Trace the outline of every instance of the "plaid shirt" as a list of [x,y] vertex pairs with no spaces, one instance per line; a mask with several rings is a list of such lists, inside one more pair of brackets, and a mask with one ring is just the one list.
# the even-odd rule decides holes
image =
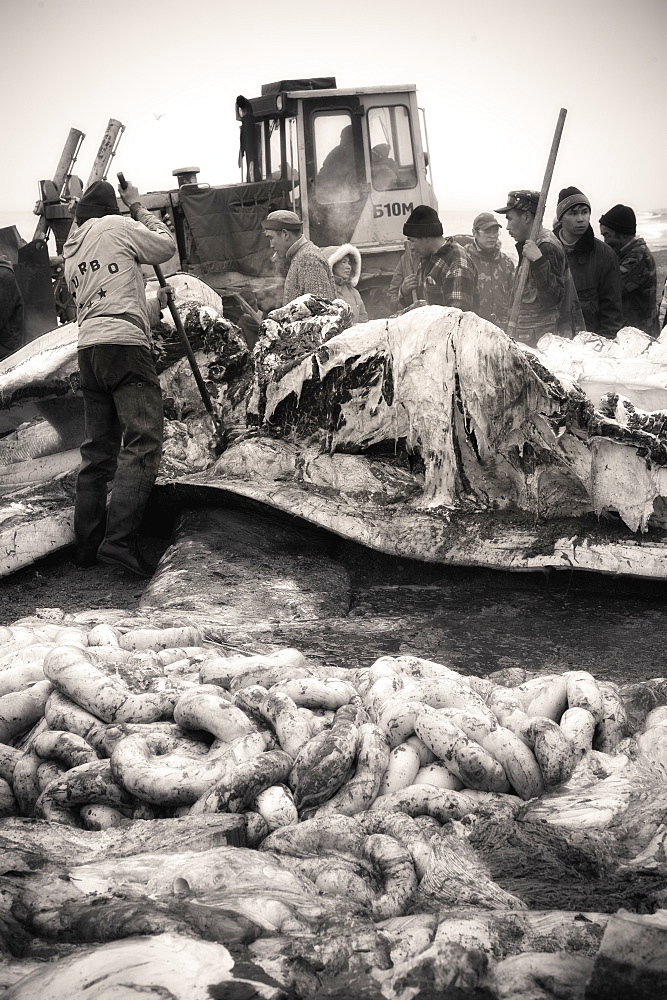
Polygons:
[[455,307],[465,311],[478,311],[477,268],[465,250],[449,236],[436,252],[420,262],[418,274],[418,297],[425,300],[430,304]]

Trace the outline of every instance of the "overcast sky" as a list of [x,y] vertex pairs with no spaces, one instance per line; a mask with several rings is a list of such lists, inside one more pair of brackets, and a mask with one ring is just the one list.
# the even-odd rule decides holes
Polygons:
[[75,171],[85,182],[109,117],[126,125],[111,177],[121,168],[143,191],[173,187],[172,168],[192,164],[201,167],[200,181],[218,184],[238,182],[238,125],[233,114],[236,95],[258,96],[263,82],[292,77],[334,75],[340,87],[416,83],[420,105],[426,109],[435,190],[443,210],[498,208],[510,187],[540,187],[559,108],[569,111],[547,210],[552,212],[558,188],[574,183],[592,199],[594,217],[621,201],[640,211],[666,206],[667,0],[469,0],[399,0],[232,2],[228,0],[139,0],[104,3],[88,0],[4,0],[0,48],[0,81],[2,88],[3,155],[0,159],[0,210],[32,210],[37,194],[36,180],[52,175],[71,126],[87,133]]

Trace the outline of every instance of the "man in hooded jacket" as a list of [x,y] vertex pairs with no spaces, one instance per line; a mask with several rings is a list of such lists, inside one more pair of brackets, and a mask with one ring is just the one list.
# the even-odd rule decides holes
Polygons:
[[[163,412],[160,386],[149,346],[149,319],[141,264],[160,264],[170,259],[177,249],[170,230],[140,204],[138,189],[129,183],[119,194],[130,209],[131,219],[120,215],[113,187],[104,180],[91,184],[76,206],[75,223],[63,250],[66,284],[76,301],[78,329],[78,357],[84,403],[86,438],[81,447],[82,461],[77,475],[74,526],[79,565],[90,565],[96,560],[118,565],[147,578],[155,571],[137,550],[137,537],[144,510],[156,477],[162,449]],[[106,513],[107,483],[114,480],[109,508]]]
[[590,223],[591,209],[590,201],[577,187],[571,186],[560,191],[556,213],[558,222],[554,229],[564,248],[583,314],[586,330],[596,333],[607,338],[613,338],[622,325],[622,296],[621,275],[617,257],[611,248],[595,237]]
[[15,277],[12,263],[6,255],[0,253],[0,360],[12,354],[21,347],[23,335],[23,300]]

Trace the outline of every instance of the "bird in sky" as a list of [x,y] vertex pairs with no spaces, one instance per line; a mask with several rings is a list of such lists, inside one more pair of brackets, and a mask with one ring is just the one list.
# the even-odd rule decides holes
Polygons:
[[165,113],[157,114],[155,112],[153,113],[156,120],[160,120],[161,118],[165,116]]

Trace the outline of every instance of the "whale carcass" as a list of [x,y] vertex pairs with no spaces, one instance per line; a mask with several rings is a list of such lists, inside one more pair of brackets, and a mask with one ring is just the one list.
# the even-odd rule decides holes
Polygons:
[[[353,326],[344,303],[305,296],[270,314],[251,353],[238,329],[224,317],[215,293],[189,275],[176,276],[177,303],[226,433],[223,442],[205,410],[173,329],[166,321],[153,335],[165,402],[165,449],[156,491],[165,498],[206,497],[212,502],[258,503],[296,516],[384,553],[432,562],[510,569],[575,568],[648,577],[663,577],[667,487],[664,396],[667,400],[667,346],[628,328],[611,343],[584,332],[571,341],[544,337],[541,351],[528,350],[473,313],[426,305],[393,317]],[[1,439],[0,572],[6,573],[72,541],[72,491],[82,419],[76,363],[76,327],[72,325],[46,335],[5,361],[0,369],[0,428],[10,432]]]

